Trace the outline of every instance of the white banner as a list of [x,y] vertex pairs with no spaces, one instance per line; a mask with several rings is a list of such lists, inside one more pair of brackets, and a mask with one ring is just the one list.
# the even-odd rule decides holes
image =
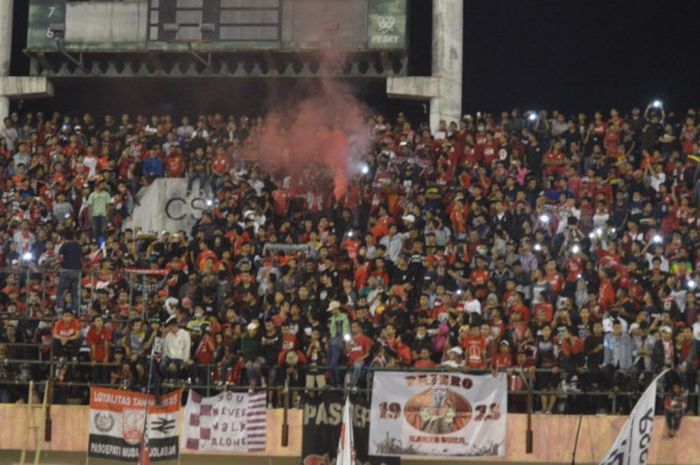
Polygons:
[[266,396],[265,392],[251,394],[226,392],[213,397],[204,397],[191,390],[185,410],[185,426],[182,438],[182,447],[187,449],[209,451],[235,452],[240,453],[259,451],[264,451],[266,447]]
[[336,465],[356,465],[356,453],[354,443],[354,437],[351,409],[352,408],[349,396],[346,398],[343,410],[341,429],[338,447],[338,452],[336,458]]
[[658,381],[665,373],[665,371],[653,380],[635,406],[621,431],[600,465],[646,465],[652,436],[657,386]]
[[459,373],[378,372],[374,374],[370,426],[370,455],[480,456],[504,456],[506,451],[507,407],[507,378],[505,374],[472,376]]

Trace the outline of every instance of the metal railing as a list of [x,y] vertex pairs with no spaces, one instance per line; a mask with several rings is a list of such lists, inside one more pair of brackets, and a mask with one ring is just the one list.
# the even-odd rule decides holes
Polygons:
[[[54,316],[53,308],[46,306],[46,302],[51,301],[56,304],[56,296],[51,296],[49,291],[54,290],[58,293],[61,273],[74,273],[78,281],[77,303],[78,315],[86,312],[99,299],[99,295],[103,290],[112,295],[117,289],[126,291],[127,301],[122,304],[128,313],[141,305],[145,306],[152,294],[166,285],[167,276],[158,274],[156,270],[71,270],[47,268],[22,261],[17,266],[0,268],[0,285],[7,288],[10,294],[16,294],[16,301],[7,305],[23,303],[25,308],[23,319],[40,319],[48,315]],[[14,315],[0,312],[0,319]],[[70,289],[66,287],[63,292],[70,296]]]
[[[509,390],[509,410],[525,411],[532,408],[531,404],[537,396],[555,396],[567,403],[575,404],[580,414],[582,405],[605,406],[608,412],[617,413],[623,404],[628,411],[641,394],[640,390],[618,390],[614,389],[596,390],[563,390],[559,388],[547,390],[535,389],[535,382],[536,375],[552,373],[549,369],[530,370],[522,370],[524,381],[522,390]],[[351,386],[346,383],[340,386],[328,385],[324,387],[306,386],[305,379],[306,374],[324,375],[334,369],[330,366],[307,366],[297,367],[295,375],[298,383],[289,382],[289,377],[280,377],[277,383],[271,386],[256,386],[255,390],[265,390],[271,394],[270,398],[274,400],[274,395],[286,391],[295,394],[301,394],[320,391],[329,391],[354,392],[365,395],[369,398],[371,394],[373,376],[375,372],[387,371],[448,373],[489,374],[493,370],[459,370],[439,368],[427,369],[419,369],[408,367],[365,367],[365,376],[358,386]],[[215,380],[215,371],[224,370],[220,364],[202,365],[193,365],[204,377],[184,375],[173,382],[164,382],[160,384],[165,389],[181,387],[196,390],[207,396],[222,391],[247,391],[251,387],[246,384],[235,384],[221,380]],[[24,379],[0,380],[0,389],[7,388],[22,389],[27,387],[32,380],[41,390],[48,382],[50,377],[55,373],[57,361],[52,358],[43,360],[39,357],[35,359],[5,359],[0,362],[0,369],[4,366],[24,366],[39,375]],[[122,389],[128,388],[124,383],[98,383],[91,380],[90,370],[100,367],[117,368],[124,365],[120,363],[98,363],[82,360],[66,360],[63,364],[71,369],[81,371],[79,378],[59,382],[53,379],[53,389],[58,391],[82,388],[81,394],[85,394],[84,388],[95,386]],[[694,413],[700,415],[699,392],[689,392],[688,397]],[[142,379],[128,385],[129,389],[146,390],[146,381]],[[352,369],[346,366],[339,366],[343,379]],[[27,344],[18,344],[17,346],[39,348],[40,344]],[[667,393],[662,388],[657,394],[660,399]],[[513,374],[519,370],[508,369],[503,371]],[[592,414],[598,412],[588,411]]]
[[[25,309],[23,313],[0,313],[0,324],[7,320],[22,322],[24,327],[36,328],[43,323],[50,336],[53,324],[56,320],[56,313],[53,308],[45,306],[49,290],[56,287],[62,270],[45,269],[32,264],[22,263],[17,266],[0,269],[0,284],[23,295]],[[127,290],[128,298],[124,305],[124,315],[110,313],[110,320],[117,323],[128,323],[130,312],[136,309],[137,304],[142,305],[141,314],[145,313],[150,295],[165,284],[166,276],[154,276],[140,272],[95,270],[78,272],[79,285],[78,300],[78,316],[95,302],[101,289],[113,291],[117,288]],[[28,366],[31,376],[20,379],[0,380],[0,389],[7,387],[18,389],[29,384],[29,379],[35,379],[37,385],[42,386],[55,374],[56,364],[51,337],[48,342],[38,343],[14,342],[2,344],[21,354],[21,358],[16,358],[0,360],[0,366]],[[528,379],[525,391],[510,391],[509,395],[515,399],[524,396],[552,395],[569,399],[583,397],[595,399],[596,403],[603,403],[608,398],[612,412],[617,412],[620,401],[631,405],[640,391],[624,390],[566,391],[559,389],[545,391],[534,389],[532,379]],[[88,371],[94,367],[116,368],[116,363],[95,363],[85,360],[66,360],[65,366],[80,371],[82,380],[68,380],[57,384],[58,388],[82,388],[99,385],[120,388],[121,384],[91,382]],[[198,366],[203,377],[186,382],[186,376],[180,384],[199,390],[208,395],[220,389],[247,390],[248,386],[221,385],[213,379],[213,373],[219,365]],[[362,386],[355,389],[370,396],[373,372],[384,370],[451,372],[441,367],[437,369],[390,368],[366,367]],[[688,394],[696,413],[700,415],[700,402],[696,391]],[[307,367],[300,367],[298,375],[303,378],[306,371],[311,369],[323,372],[331,371],[331,367]],[[300,392],[318,390],[302,386],[291,386],[289,391]],[[264,388],[272,392],[281,390],[280,385]],[[469,370],[471,374],[485,373],[489,370]],[[344,387],[330,386],[322,389],[344,390]],[[534,374],[549,373],[547,369],[538,369]],[[340,370],[344,373],[350,368],[341,366]]]

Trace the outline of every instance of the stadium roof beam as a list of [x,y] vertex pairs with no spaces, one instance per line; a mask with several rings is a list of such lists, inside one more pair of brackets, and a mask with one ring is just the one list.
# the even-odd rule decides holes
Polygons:
[[457,121],[461,118],[463,48],[463,16],[464,0],[433,0],[432,73],[432,77],[395,77],[389,76],[387,80],[387,93],[388,97],[419,100],[425,100],[430,102],[430,125],[433,131],[437,129],[440,120]]
[[12,40],[13,10],[13,0],[0,1],[0,118],[3,118],[9,114],[9,102],[11,98],[22,98],[43,97],[53,95],[53,89],[46,77],[26,77],[10,76],[10,64]]

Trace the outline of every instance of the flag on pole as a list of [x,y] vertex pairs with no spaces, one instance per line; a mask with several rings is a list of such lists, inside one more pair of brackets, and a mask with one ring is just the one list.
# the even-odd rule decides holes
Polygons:
[[647,463],[653,428],[654,420],[655,401],[658,381],[666,374],[665,370],[651,382],[635,406],[615,441],[599,465],[634,465]]
[[356,465],[356,455],[354,447],[353,432],[353,424],[352,419],[350,398],[347,395],[343,409],[341,430],[336,461],[336,465]]

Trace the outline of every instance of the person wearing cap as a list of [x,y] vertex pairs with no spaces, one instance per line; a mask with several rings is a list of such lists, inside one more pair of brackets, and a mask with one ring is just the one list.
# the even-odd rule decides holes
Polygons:
[[492,367],[498,370],[509,369],[513,364],[513,356],[511,346],[509,340],[504,338],[499,343],[498,350],[493,356]]
[[351,333],[349,320],[347,314],[342,311],[340,302],[336,300],[332,300],[328,306],[327,311],[331,315],[328,319],[329,334],[328,351],[327,357],[328,363],[331,368],[331,376],[330,380],[331,384],[336,386],[340,384],[341,380],[340,375],[340,360],[345,349],[346,343],[350,338]]
[[660,338],[654,345],[652,356],[652,362],[654,369],[657,373],[666,368],[673,368],[675,365],[676,356],[675,352],[676,348],[673,339],[673,329],[669,326],[662,326],[659,330]]
[[455,346],[446,351],[445,356],[440,364],[440,367],[456,370],[460,369],[464,367],[464,362],[462,358],[463,352],[460,346]]

